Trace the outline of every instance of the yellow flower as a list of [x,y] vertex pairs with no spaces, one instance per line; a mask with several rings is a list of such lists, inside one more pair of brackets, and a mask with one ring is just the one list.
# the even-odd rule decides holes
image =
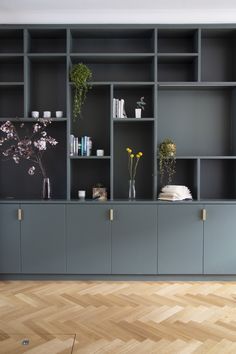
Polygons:
[[136,154],[136,158],[140,158],[141,157],[140,154]]
[[129,147],[125,149],[127,150],[126,151],[130,154],[132,153],[132,151]]
[[144,153],[140,152],[138,153],[141,158],[143,155],[143,154]]
[[130,157],[133,158],[134,158],[134,154],[131,154]]

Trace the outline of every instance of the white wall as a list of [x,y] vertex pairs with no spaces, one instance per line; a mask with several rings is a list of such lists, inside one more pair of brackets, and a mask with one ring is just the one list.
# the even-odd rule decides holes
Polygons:
[[0,23],[4,24],[11,23],[236,23],[236,0],[108,0],[10,0],[0,0]]

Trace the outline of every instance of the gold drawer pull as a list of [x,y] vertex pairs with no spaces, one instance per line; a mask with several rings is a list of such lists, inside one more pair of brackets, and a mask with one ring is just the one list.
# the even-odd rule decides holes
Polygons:
[[114,219],[114,211],[115,210],[111,209],[109,211],[109,217],[110,221],[113,221]]
[[207,217],[207,213],[206,209],[202,209],[202,220],[205,221],[206,221]]
[[23,217],[23,210],[22,209],[18,209],[18,220],[21,221],[22,221]]

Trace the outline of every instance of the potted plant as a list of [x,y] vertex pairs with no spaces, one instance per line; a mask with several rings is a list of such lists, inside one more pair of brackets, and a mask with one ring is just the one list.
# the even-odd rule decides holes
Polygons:
[[176,146],[175,142],[171,139],[169,138],[165,138],[159,147],[159,167],[161,183],[163,183],[164,178],[166,175],[167,179],[167,183],[170,184],[174,175],[176,171],[175,169],[176,159]]
[[141,118],[142,110],[144,111],[145,108],[143,107],[147,104],[144,101],[144,96],[142,96],[138,102],[137,100],[137,108],[135,110],[135,118]]
[[82,105],[84,104],[87,94],[88,90],[92,87],[89,83],[89,79],[90,81],[92,77],[92,73],[91,71],[86,65],[82,63],[78,63],[73,65],[70,71],[70,79],[74,86],[75,91],[74,92],[73,113],[73,118],[74,120],[80,116],[81,112]]

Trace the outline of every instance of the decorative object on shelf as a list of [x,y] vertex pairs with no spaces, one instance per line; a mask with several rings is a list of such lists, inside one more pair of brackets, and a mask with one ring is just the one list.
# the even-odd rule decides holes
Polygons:
[[51,186],[50,179],[48,177],[44,177],[43,180],[43,192],[42,196],[44,200],[51,199]]
[[32,118],[38,119],[39,117],[39,111],[32,111],[31,114]]
[[174,201],[188,200],[192,200],[192,196],[190,191],[188,187],[181,185],[166,185],[166,186],[162,188],[160,193],[158,197],[159,200]]
[[168,184],[170,184],[174,175],[176,171],[175,169],[176,161],[176,145],[172,139],[167,138],[162,141],[159,147],[159,169],[160,171],[161,183],[165,182],[163,181],[165,176],[167,177]]
[[104,150],[100,149],[97,149],[96,151],[96,155],[102,157],[100,156],[104,156]]
[[51,111],[44,111],[43,114],[43,118],[51,118]]
[[62,118],[63,116],[63,111],[58,111],[54,112],[56,113],[56,118]]
[[44,166],[42,161],[43,155],[49,146],[55,147],[58,143],[57,141],[47,133],[47,127],[51,124],[51,120],[42,118],[40,118],[36,123],[32,124],[32,131],[29,131],[26,136],[26,131],[24,128],[25,124],[23,123],[16,127],[11,121],[7,121],[0,126],[0,131],[4,134],[0,139],[0,146],[4,147],[5,144],[6,146],[2,153],[5,158],[12,159],[18,165],[22,160],[26,160],[33,163],[31,167],[28,170],[28,174],[31,176],[35,174],[36,170],[35,164],[37,165],[43,177],[43,189],[42,196],[45,200],[51,198],[51,190],[50,181],[47,175],[46,170]]
[[137,108],[135,110],[135,118],[141,118],[142,114],[142,111],[146,110],[145,109],[144,107],[146,104],[144,100],[144,96],[142,96],[138,102],[137,100]]
[[124,99],[119,99],[113,98],[113,118],[127,118],[127,115],[125,111],[125,103]]
[[107,191],[105,187],[103,187],[103,185],[99,183],[95,185],[92,190],[92,197],[94,200],[105,201],[107,200]]
[[136,177],[137,169],[140,159],[143,155],[143,153],[141,152],[139,152],[135,155],[132,150],[132,149],[128,147],[126,150],[128,154],[128,163],[129,181],[129,191],[128,196],[130,200],[132,200],[136,198],[135,177]]
[[73,65],[70,71],[70,79],[74,85],[75,89],[74,95],[73,114],[73,119],[75,120],[80,116],[81,112],[82,105],[84,104],[87,94],[88,90],[91,89],[91,85],[89,83],[89,79],[90,81],[92,77],[92,73],[91,71],[86,65],[82,63],[78,63]]
[[80,201],[85,201],[86,193],[86,191],[84,190],[79,190],[78,193],[78,197]]

